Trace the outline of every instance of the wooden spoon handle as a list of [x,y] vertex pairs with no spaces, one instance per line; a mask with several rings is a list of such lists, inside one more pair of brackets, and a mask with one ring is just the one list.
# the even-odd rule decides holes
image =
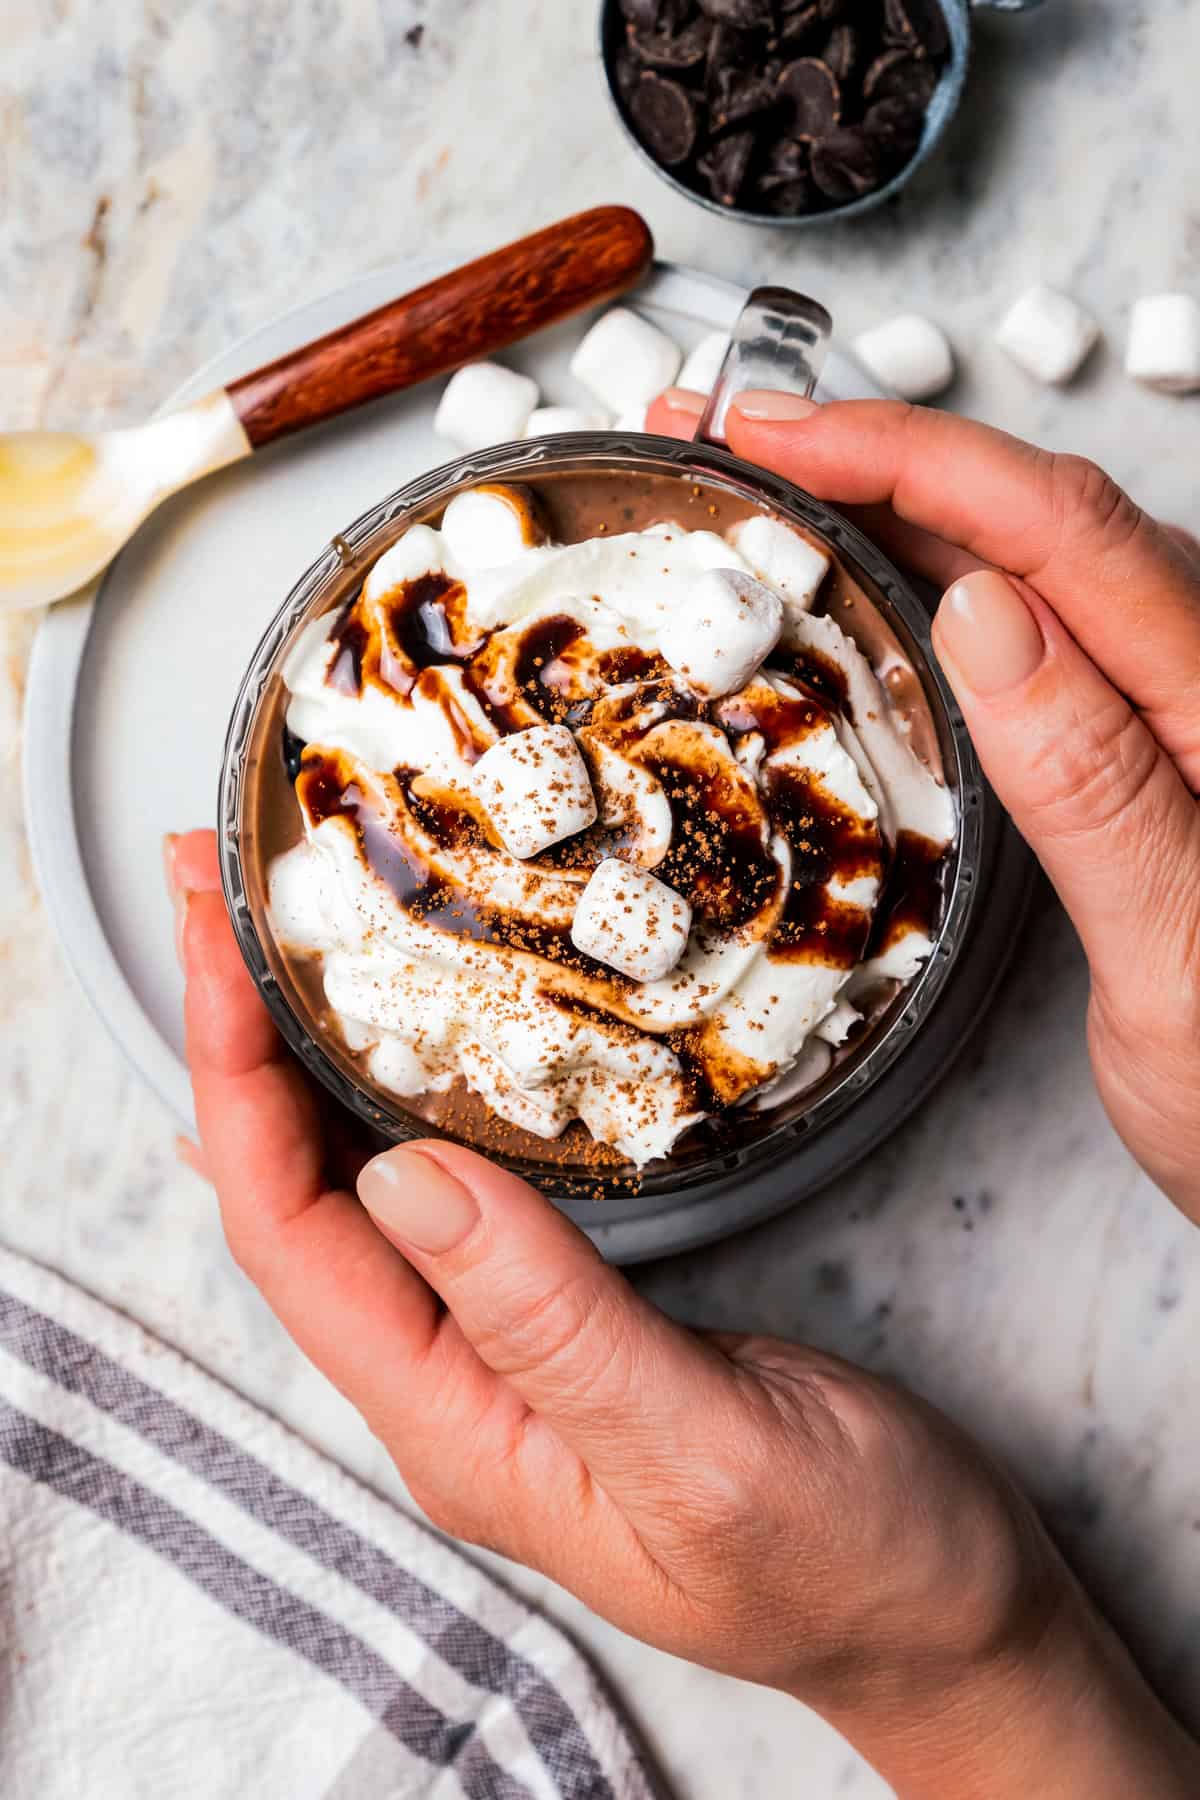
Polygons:
[[653,241],[646,223],[631,209],[614,206],[591,209],[551,226],[446,275],[237,380],[227,390],[252,447],[257,448],[287,434],[495,352],[582,309],[612,299],[643,276],[653,257]]

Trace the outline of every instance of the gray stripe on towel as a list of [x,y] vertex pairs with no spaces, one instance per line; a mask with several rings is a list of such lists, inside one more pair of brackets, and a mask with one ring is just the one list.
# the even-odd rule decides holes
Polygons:
[[0,1402],[0,1457],[18,1471],[88,1509],[160,1555],[222,1607],[341,1684],[412,1753],[437,1766],[452,1768],[471,1800],[529,1800],[529,1789],[496,1765],[471,1723],[450,1720],[405,1682],[395,1669],[358,1637],[255,1569],[179,1509],[73,1440],[45,1426],[9,1402]]
[[[473,1685],[511,1700],[531,1742],[565,1800],[616,1800],[583,1730],[563,1695],[527,1660],[370,1541],[284,1481],[273,1470],[64,1325],[7,1292],[0,1292],[0,1344],[71,1392],[78,1393],[165,1452],[324,1567],[332,1569],[406,1623],[442,1659]],[[656,1789],[648,1770],[642,1766],[648,1794]]]

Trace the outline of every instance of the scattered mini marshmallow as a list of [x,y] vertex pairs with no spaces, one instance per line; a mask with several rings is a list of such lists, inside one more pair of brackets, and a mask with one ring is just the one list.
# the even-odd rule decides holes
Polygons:
[[789,527],[763,514],[754,514],[736,526],[729,537],[733,546],[749,565],[755,576],[781,594],[785,606],[781,638],[787,648],[795,618],[809,613],[831,564],[831,556],[826,550],[813,544]]
[[1168,393],[1185,393],[1200,390],[1200,302],[1188,293],[1166,293],[1139,298],[1134,306],[1130,323],[1125,365],[1127,374],[1135,380]]
[[675,381],[682,359],[681,352],[673,340],[651,323],[627,308],[615,307],[601,317],[584,336],[570,363],[571,373],[611,411],[617,414],[648,404]]
[[565,725],[555,724],[529,728],[506,736],[486,751],[473,768],[472,786],[505,848],[515,857],[526,860],[559,841],[589,827],[597,818],[597,809],[587,769],[572,733]]
[[608,413],[566,406],[549,405],[535,409],[531,415],[524,434],[527,439],[571,432],[608,429]]
[[1015,361],[1038,380],[1048,384],[1065,384],[1075,375],[1102,334],[1096,321],[1073,298],[1039,283],[1021,295],[1003,319],[995,334],[997,343]]
[[531,378],[492,362],[467,363],[452,376],[442,396],[434,420],[435,432],[466,452],[522,438],[539,398],[538,386]]
[[644,404],[625,410],[616,417],[611,428],[614,432],[623,432],[644,433],[647,429],[647,417],[648,409]]
[[498,484],[461,491],[447,504],[441,523],[441,540],[455,563],[468,570],[495,568],[516,560],[526,548],[545,542],[545,530],[532,505],[527,491]]
[[690,594],[688,604],[667,614],[659,630],[659,647],[663,656],[696,692],[716,696],[732,693],[743,687],[777,643],[783,626],[784,606],[780,595],[756,577],[735,569],[711,569],[700,576]]
[[601,860],[579,898],[570,932],[576,949],[640,983],[663,978],[676,966],[686,948],[691,924],[691,906],[680,894],[644,870],[614,857]]
[[935,323],[917,314],[903,314],[882,323],[860,334],[853,342],[854,351],[868,371],[902,398],[912,401],[924,401],[942,393],[953,381],[955,373],[953,352],[945,335]]
[[686,357],[677,377],[677,385],[682,388],[711,395],[732,340],[729,333],[713,332],[706,335]]

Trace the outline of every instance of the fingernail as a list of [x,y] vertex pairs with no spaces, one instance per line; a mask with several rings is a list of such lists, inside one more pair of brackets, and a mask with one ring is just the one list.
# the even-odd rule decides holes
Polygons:
[[189,890],[183,889],[175,893],[175,948],[180,967],[186,971],[185,937],[188,909],[192,895]]
[[463,1240],[479,1219],[479,1208],[471,1192],[431,1157],[404,1146],[385,1152],[368,1163],[359,1174],[357,1186],[361,1202],[386,1235],[427,1254],[442,1254]]
[[736,394],[730,406],[749,421],[796,422],[807,419],[820,409],[815,400],[801,395],[768,390],[749,390]]
[[701,417],[707,407],[707,397],[691,390],[676,388],[668,388],[660,397],[668,410],[697,418]]
[[164,876],[168,896],[174,899],[176,892],[176,882],[175,863],[178,840],[178,834],[169,833],[164,836],[162,843],[162,853]]
[[960,579],[946,591],[937,611],[934,630],[939,656],[949,661],[971,690],[983,697],[997,695],[1022,683],[1034,673],[1044,657],[1045,645],[1039,625],[1014,584],[999,572],[982,570]]

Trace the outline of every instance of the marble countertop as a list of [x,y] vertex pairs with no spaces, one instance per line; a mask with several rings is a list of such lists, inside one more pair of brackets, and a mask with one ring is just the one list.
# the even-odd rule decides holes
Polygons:
[[[1134,390],[1119,373],[1125,319],[1139,291],[1200,286],[1200,219],[1187,197],[1195,185],[1194,72],[1200,64],[1200,12],[1186,0],[1053,0],[1029,18],[980,17],[976,70],[945,152],[894,209],[842,229],[788,234],[720,224],[672,194],[645,169],[611,123],[594,50],[592,4],[538,0],[130,0],[120,7],[18,4],[0,14],[0,417],[9,425],[137,419],[227,340],[303,298],[399,255],[492,243],[582,206],[618,197],[645,211],[663,254],[744,281],[769,278],[818,293],[847,333],[904,305],[942,320],[965,366],[950,402],[1040,441],[1101,459],[1147,504],[1194,527],[1199,405]],[[1009,1459],[1165,1694],[1200,1726],[1200,1499],[1195,1480],[1200,1389],[1193,1319],[1200,1300],[1200,1234],[1190,1231],[1133,1167],[1108,1129],[1091,1086],[1084,1040],[1086,973],[1070,928],[1043,891],[1015,972],[952,1077],[890,1145],[807,1207],[737,1240],[638,1273],[645,1291],[684,1319],[806,1337],[912,1384]],[[172,1121],[122,1062],[68,976],[36,899],[23,842],[17,775],[22,673],[32,625],[0,620],[0,1127],[4,1241],[64,1271],[158,1330],[385,1491],[400,1492],[387,1460],[355,1415],[299,1357],[225,1253],[210,1192],[174,1162]],[[629,1642],[546,1583],[506,1570],[582,1640],[617,1687],[681,1800],[808,1800],[887,1791],[833,1732],[792,1702],[711,1676]],[[1007,364],[986,334],[1009,299],[1035,277],[1063,285],[1095,309],[1108,339],[1071,391],[1037,390]]]

